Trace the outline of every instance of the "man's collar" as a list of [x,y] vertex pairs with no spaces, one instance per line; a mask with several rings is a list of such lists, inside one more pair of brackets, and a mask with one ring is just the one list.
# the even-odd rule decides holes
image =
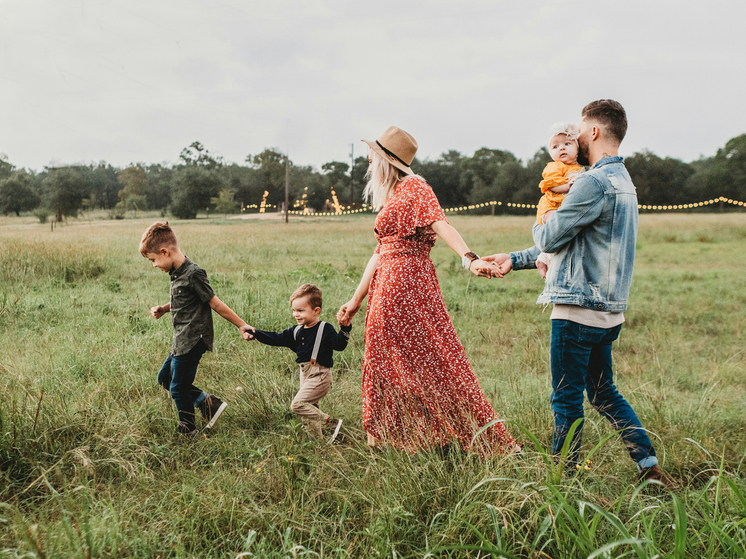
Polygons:
[[591,170],[608,164],[617,163],[623,162],[623,156],[612,156],[606,157],[601,159],[591,166]]

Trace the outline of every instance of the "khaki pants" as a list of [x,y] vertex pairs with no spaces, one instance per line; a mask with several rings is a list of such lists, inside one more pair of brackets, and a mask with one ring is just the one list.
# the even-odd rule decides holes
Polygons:
[[300,389],[292,401],[291,410],[303,419],[307,432],[312,436],[322,437],[321,425],[330,417],[318,408],[317,403],[330,391],[332,384],[332,376],[330,368],[318,365],[311,365],[310,362],[300,363]]

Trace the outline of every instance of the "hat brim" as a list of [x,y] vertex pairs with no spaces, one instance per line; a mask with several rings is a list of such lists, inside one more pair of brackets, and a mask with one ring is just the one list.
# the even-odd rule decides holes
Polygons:
[[376,140],[367,140],[363,139],[362,141],[366,143],[369,147],[378,153],[381,157],[392,165],[409,175],[413,175],[415,174],[410,167],[401,162],[387,154],[381,149]]

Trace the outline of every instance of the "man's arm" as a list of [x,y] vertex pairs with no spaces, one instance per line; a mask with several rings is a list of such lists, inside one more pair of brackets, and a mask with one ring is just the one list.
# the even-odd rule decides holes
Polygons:
[[586,227],[600,216],[604,205],[604,195],[602,189],[593,178],[586,174],[579,176],[560,207],[544,225],[535,224],[532,231],[535,244],[541,251],[553,253],[559,251]]
[[525,250],[509,253],[500,253],[489,256],[483,257],[482,260],[493,263],[497,266],[501,275],[504,276],[512,270],[531,269],[536,268],[536,262],[537,258],[541,252],[536,245]]

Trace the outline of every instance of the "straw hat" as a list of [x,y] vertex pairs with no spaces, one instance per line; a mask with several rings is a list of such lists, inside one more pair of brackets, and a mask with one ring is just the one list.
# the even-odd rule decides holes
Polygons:
[[408,174],[414,174],[410,167],[418,148],[416,140],[408,133],[395,126],[391,126],[380,136],[378,140],[361,140],[366,143],[384,159],[394,166]]

